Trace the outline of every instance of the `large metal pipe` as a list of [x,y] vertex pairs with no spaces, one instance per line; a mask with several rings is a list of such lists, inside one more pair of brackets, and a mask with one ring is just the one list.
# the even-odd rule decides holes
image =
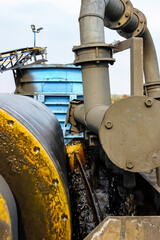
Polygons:
[[[80,22],[80,30],[81,46],[86,46],[92,44],[104,44],[105,40],[104,37],[104,25],[107,21],[103,19],[109,19],[109,21],[119,21],[120,17],[122,19],[124,12],[127,19],[127,16],[125,10],[126,5],[122,1],[118,0],[82,0],[79,22]],[[89,61],[82,65],[83,88],[84,96],[85,122],[88,118],[86,116],[91,109],[96,106],[101,105],[109,106],[111,103],[108,64],[103,62],[93,62]],[[146,83],[156,82],[159,81],[159,75],[158,62],[154,44],[148,29],[146,30],[142,35],[144,42],[144,69],[145,79]],[[139,24],[143,15],[142,13],[135,9],[134,8],[133,14],[127,22],[117,29],[122,29],[126,33],[131,33],[135,31]],[[85,51],[86,56],[91,53]],[[132,5],[129,1],[129,3],[133,9]],[[109,26],[107,23],[106,25],[108,28]]]
[[[83,88],[84,94],[84,98],[85,114],[87,114],[90,109],[96,105],[110,105],[111,102],[109,78],[108,67],[108,63],[98,63],[100,64],[94,63],[89,62],[82,65]],[[79,19],[80,25],[80,29],[81,45],[91,44],[95,43],[100,44],[105,44],[104,31],[104,15],[106,3],[109,1],[99,0],[82,0],[81,10]]]
[[158,61],[156,52],[153,40],[149,30],[147,28],[143,35],[144,45],[144,68],[145,82],[147,83],[158,82],[160,81],[159,70]]
[[80,15],[79,19],[80,27],[80,34],[81,44],[98,43],[104,43],[104,23],[103,18],[104,20],[105,3],[104,0],[82,0]]
[[120,19],[120,18],[123,14],[124,10],[124,6],[122,2],[118,0],[110,0],[107,2],[106,3],[105,15],[107,15],[107,16],[111,21],[115,21],[119,19]]
[[[141,35],[144,41],[144,70],[145,82],[148,83],[159,82],[160,80],[159,73],[159,69],[157,56],[153,40],[149,31],[147,27],[146,30]],[[120,0],[110,0],[106,6],[105,17],[106,18],[112,21],[114,21],[121,18],[123,15],[125,8],[125,7]],[[135,31],[135,29],[139,30],[138,27],[139,23],[143,24],[143,22],[140,18],[141,12],[140,15],[137,15],[137,11],[135,8],[134,11],[132,18],[123,26],[119,28],[119,29],[123,31],[122,35],[126,33],[131,33]],[[110,27],[106,21],[105,22],[105,26],[110,28]],[[120,30],[119,33],[121,32]]]
[[75,108],[74,113],[74,119],[79,123],[82,125],[84,125],[90,129],[90,130],[98,135],[99,133],[100,125],[104,116],[105,113],[109,107],[104,105],[98,105],[94,107],[88,112],[86,116],[85,117],[84,110],[84,104],[80,104],[79,106]]
[[[130,1],[121,0],[117,1],[112,0],[108,1],[100,0],[82,0],[80,19],[80,24],[81,46],[73,48],[76,57],[75,64],[82,66],[82,71],[84,94],[84,105],[74,107],[74,120],[86,126],[92,132],[98,135],[102,146],[110,160],[116,165],[123,169],[128,171],[139,172],[143,170],[147,171],[159,166],[159,162],[149,158],[147,162],[145,156],[149,153],[155,152],[155,145],[160,140],[152,139],[152,133],[159,128],[159,115],[155,116],[153,128],[148,127],[148,118],[155,115],[159,110],[159,102],[147,97],[137,97],[127,98],[112,105],[108,108],[110,104],[110,96],[109,79],[108,64],[113,62],[110,46],[104,44],[104,28],[103,20],[109,22],[105,25],[113,29],[120,29],[126,38],[133,36],[142,36],[144,40],[144,54],[145,76],[147,82],[158,81],[158,64],[153,42],[150,36],[148,29],[146,31],[146,18],[139,10],[134,9]],[[138,129],[143,129],[143,127],[149,131],[142,141],[142,146],[147,138],[146,149],[142,148],[137,143],[137,139],[142,136]],[[117,158],[117,148],[122,159]],[[137,110],[134,106],[138,106],[139,112],[137,117]],[[148,145],[148,139],[153,145]],[[155,105],[152,108],[153,114],[150,110],[152,105]],[[110,10],[108,14],[107,6]],[[123,8],[121,3],[125,4]],[[159,133],[156,138],[159,139]],[[117,141],[117,147],[114,146]],[[133,152],[125,150],[133,150]],[[113,18],[111,16],[113,12]],[[132,127],[134,130],[130,130]]]

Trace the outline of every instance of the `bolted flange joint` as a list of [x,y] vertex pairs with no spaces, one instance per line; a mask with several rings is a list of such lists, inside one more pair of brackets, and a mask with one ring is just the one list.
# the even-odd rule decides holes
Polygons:
[[[110,20],[108,16],[107,11],[105,13],[104,21],[104,25],[109,28],[112,29],[117,30],[121,28],[127,24],[129,20],[133,17],[133,6],[131,2],[132,1],[126,0],[120,0],[124,7],[124,11],[121,17],[114,21]],[[107,10],[107,6],[106,9]]]
[[102,62],[104,63],[108,63],[113,64],[115,60],[116,59],[112,58],[112,51],[114,47],[113,45],[103,44],[85,44],[87,45],[82,45],[73,47],[73,51],[75,54],[75,59],[74,63],[76,66],[79,65],[87,64],[92,63],[98,64]]
[[150,83],[144,84],[144,92],[146,96],[151,97],[152,97],[159,100],[160,98],[160,82],[152,82]]
[[[120,34],[119,35],[125,38],[136,37],[141,37],[145,31],[147,26],[147,21],[145,16],[142,12],[135,8],[133,8],[133,16],[137,18],[138,19],[138,23],[136,29],[134,31],[130,31],[129,29],[126,30],[127,26],[128,28],[127,24],[126,24],[123,29],[123,27],[116,31]],[[131,20],[132,22],[132,19]]]

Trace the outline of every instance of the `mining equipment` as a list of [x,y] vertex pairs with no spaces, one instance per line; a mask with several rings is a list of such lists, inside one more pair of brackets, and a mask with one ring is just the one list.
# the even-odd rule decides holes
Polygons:
[[[81,9],[79,18],[81,45],[73,47],[75,58],[74,64],[82,67],[83,89],[84,99],[73,99],[69,106],[66,119],[66,124],[71,123],[70,134],[84,133],[84,138],[72,139],[65,147],[62,130],[58,121],[51,111],[41,103],[25,96],[5,94],[0,94],[0,230],[0,239],[27,240],[56,240],[60,239],[67,240],[143,240],[160,239],[160,121],[160,83],[158,61],[153,41],[147,26],[147,21],[143,13],[134,7],[129,0],[82,0]],[[131,62],[131,95],[111,104],[111,100],[109,76],[109,64],[113,65],[115,60],[112,55],[130,48]],[[106,44],[104,38],[104,26],[114,30],[127,39],[113,44]],[[143,72],[145,81],[143,85]]]

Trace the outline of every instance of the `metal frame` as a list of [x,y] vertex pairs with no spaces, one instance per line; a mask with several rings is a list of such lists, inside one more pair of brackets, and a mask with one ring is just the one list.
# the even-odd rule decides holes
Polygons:
[[114,53],[117,53],[125,50],[130,49],[130,66],[131,74],[130,72],[131,77],[130,81],[131,85],[131,95],[142,96],[143,94],[143,39],[141,38],[137,38],[133,37],[129,39],[115,44]]
[[33,58],[33,62],[37,62],[37,58],[36,58],[38,55],[41,56],[40,62],[45,62],[46,60],[46,48],[42,48],[39,47],[35,48],[26,48],[18,49],[11,51],[0,53],[0,72],[3,72],[9,70],[13,70],[19,68],[21,68],[24,64],[30,60],[31,62]]

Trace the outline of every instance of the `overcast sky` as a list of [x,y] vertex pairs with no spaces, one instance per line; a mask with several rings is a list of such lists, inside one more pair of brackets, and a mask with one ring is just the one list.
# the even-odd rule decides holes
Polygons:
[[[30,27],[31,24],[35,24],[37,28],[41,27],[45,28],[37,35],[37,45],[41,47],[47,47],[48,57],[48,63],[71,63],[74,59],[74,55],[71,48],[75,45],[79,45],[79,30],[78,19],[81,1],[82,0],[3,0],[1,3],[0,26],[1,33],[0,44],[0,52],[2,52],[20,48],[33,46],[33,34]],[[148,22],[148,27],[150,30],[154,40],[159,60],[160,60],[160,0],[132,0],[134,7],[139,9],[146,15]],[[129,93],[129,53],[124,53],[113,56],[116,58],[116,62],[110,69],[111,91],[117,94]],[[12,73],[13,72],[10,71],[0,74],[0,92],[14,92],[14,87]],[[123,40],[116,32],[106,29],[105,32],[106,43],[111,43],[117,40]]]

